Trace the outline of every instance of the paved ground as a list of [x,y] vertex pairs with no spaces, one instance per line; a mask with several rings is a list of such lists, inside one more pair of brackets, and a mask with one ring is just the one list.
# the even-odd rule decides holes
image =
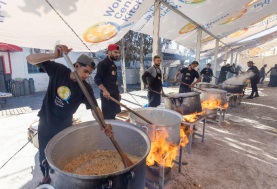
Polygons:
[[[234,108],[229,111],[226,120],[220,128],[213,124],[207,124],[207,133],[205,142],[203,143],[196,139],[190,155],[184,151],[183,161],[190,163],[183,167],[183,174],[178,174],[176,165],[173,169],[173,177],[171,181],[167,183],[166,189],[199,188],[239,188],[243,189],[254,188],[276,188],[277,172],[277,150],[276,146],[277,140],[276,116],[277,108],[276,106],[277,88],[261,88],[261,98],[249,100],[244,100],[240,108]],[[0,166],[27,142],[27,129],[31,123],[37,120],[37,113],[40,107],[44,93],[37,93],[28,96],[13,98],[9,99],[7,105],[3,107],[5,111],[12,109],[26,107],[30,108],[33,111],[14,115],[0,115],[0,144]],[[40,179],[40,172],[38,168],[38,151],[32,144],[28,144],[4,167],[0,171],[0,188],[7,189],[30,189],[35,188]],[[132,108],[137,108],[147,103],[145,91],[136,91],[139,86],[129,86],[132,96],[129,94],[123,94],[123,103]],[[84,105],[81,105],[74,117],[82,121],[93,120],[90,111],[86,110]],[[166,88],[166,93],[176,89]],[[96,97],[99,94],[96,88],[95,90]]]
[[[30,125],[38,119],[37,114],[42,104],[42,100],[46,92],[39,92],[31,95],[13,98],[9,98],[4,106],[1,107],[0,112],[7,111],[11,112],[15,109],[25,108],[30,111],[23,113],[0,115],[0,130],[1,128],[0,137],[0,167],[16,152],[25,144],[27,143],[27,130]],[[41,175],[38,164],[38,150],[30,143],[17,154],[17,155],[0,170],[0,189],[31,189],[36,187],[40,179]],[[126,93],[122,95],[122,102],[131,108],[139,108],[147,103],[146,96],[146,91],[134,91],[139,89],[139,85],[128,85],[128,90],[131,93]],[[90,111],[85,109],[85,105],[82,104],[74,115],[74,117],[82,122],[92,120],[93,118]],[[95,95],[100,106],[101,103],[99,99],[99,89],[94,86]]]

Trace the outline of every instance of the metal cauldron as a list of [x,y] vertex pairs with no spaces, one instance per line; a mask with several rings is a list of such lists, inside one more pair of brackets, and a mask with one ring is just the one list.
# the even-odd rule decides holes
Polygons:
[[239,93],[239,94],[243,93],[243,88],[244,90],[245,85],[241,85],[229,84],[225,84],[223,83],[221,87],[222,87],[222,89],[230,93]]
[[227,91],[223,90],[216,89],[210,88],[211,89],[206,88],[202,90],[206,90],[204,91],[206,92],[202,91],[200,96],[201,100],[201,102],[211,99],[217,100],[217,99],[221,100],[223,104],[226,102],[227,102]]
[[144,189],[146,169],[146,158],[150,150],[150,140],[147,134],[139,127],[129,123],[120,121],[109,120],[105,121],[113,126],[114,135],[120,146],[124,152],[141,157],[141,159],[137,164],[118,172],[111,173],[107,175],[95,175],[91,176],[79,175],[65,172],[61,170],[67,161],[76,158],[81,154],[90,152],[94,150],[116,150],[107,136],[100,130],[97,122],[88,122],[67,128],[54,136],[48,144],[46,150],[46,157],[50,166],[54,171],[50,175],[52,179],[52,185],[57,189],[126,189]]
[[170,95],[169,97],[165,98],[164,99],[164,103],[166,108],[177,111],[183,115],[191,114],[197,112],[202,112],[202,110],[200,98],[200,92],[191,92],[187,93],[183,93]]
[[195,85],[199,88],[211,88],[211,84],[206,82],[200,82]]
[[[167,139],[168,141],[178,145],[180,141],[180,128],[182,120],[182,115],[177,112],[170,110],[162,108],[154,108],[150,107],[148,108],[140,108],[135,110],[136,112],[149,120],[157,126],[153,127],[146,124],[146,122],[142,120],[135,115],[131,113],[129,113],[130,121],[135,124],[142,126],[148,125],[147,126],[147,131],[148,133],[152,133],[161,130],[166,129],[169,135]],[[156,139],[152,138],[150,139],[154,140]]]
[[[201,96],[201,102],[208,100],[212,100],[210,99],[217,100],[221,100],[221,105],[224,105],[227,101],[227,91],[216,89],[211,88],[209,89],[205,89],[204,88],[205,92],[201,92],[200,98]],[[212,109],[204,108],[203,110],[207,116],[209,118],[216,119],[217,112],[217,108]]]

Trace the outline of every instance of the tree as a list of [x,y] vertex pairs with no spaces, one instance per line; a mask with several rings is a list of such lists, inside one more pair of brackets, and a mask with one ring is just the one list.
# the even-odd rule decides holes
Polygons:
[[138,42],[139,40],[140,52],[140,76],[141,86],[141,90],[145,89],[144,88],[144,84],[142,80],[142,76],[145,71],[144,66],[144,57],[149,53],[152,51],[152,41],[153,41],[151,36],[140,33],[139,35],[139,39]]

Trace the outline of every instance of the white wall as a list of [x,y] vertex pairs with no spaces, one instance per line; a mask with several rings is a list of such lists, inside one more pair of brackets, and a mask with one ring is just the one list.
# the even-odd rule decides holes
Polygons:
[[[35,86],[35,90],[36,92],[41,91],[45,91],[47,88],[49,80],[48,75],[45,73],[33,73],[29,74],[28,71],[27,63],[26,58],[30,53],[30,49],[28,48],[23,48],[23,52],[11,52],[10,54],[12,69],[12,79],[21,78],[27,78],[25,79],[33,78],[34,80]],[[72,52],[68,54],[72,62],[75,63],[78,57],[82,54],[87,54],[88,56],[88,53]],[[55,60],[57,62],[66,65],[66,61],[62,58],[60,58]],[[5,64],[8,65],[8,61],[7,59],[7,63],[5,59]],[[6,57],[8,57],[7,54]],[[46,51],[41,51],[44,52]],[[0,55],[1,57],[1,52]]]

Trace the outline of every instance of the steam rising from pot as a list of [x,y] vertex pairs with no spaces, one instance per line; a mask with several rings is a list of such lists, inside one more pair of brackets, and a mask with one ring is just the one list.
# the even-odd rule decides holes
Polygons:
[[243,85],[246,80],[249,79],[254,76],[254,73],[252,72],[247,72],[242,74],[241,74],[235,77],[229,79],[224,82],[224,84],[237,85]]

